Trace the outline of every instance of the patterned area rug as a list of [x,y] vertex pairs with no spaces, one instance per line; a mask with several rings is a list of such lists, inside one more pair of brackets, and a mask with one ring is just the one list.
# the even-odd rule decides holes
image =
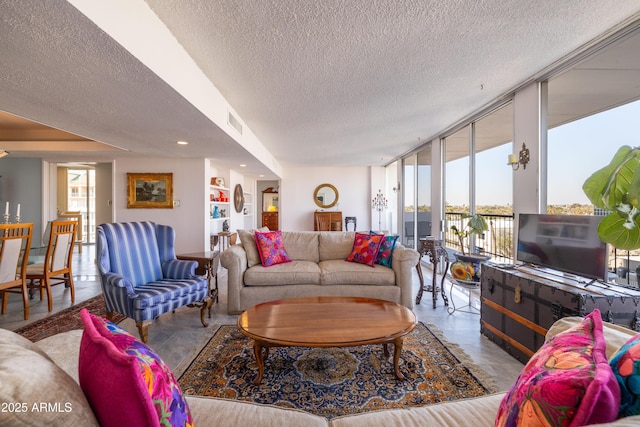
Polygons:
[[[106,311],[103,295],[101,294],[84,301],[20,328],[14,331],[34,342],[62,332],[77,329],[84,329],[79,315],[80,310],[85,308],[90,312],[98,316],[105,317]],[[127,317],[117,314],[114,319],[115,323],[119,323]]]
[[[365,346],[346,348],[271,348],[265,367],[263,382],[258,386],[253,384],[257,369],[251,341],[239,332],[235,326],[222,326],[178,379],[184,394],[220,397],[300,409],[326,418],[387,408],[403,408],[479,396],[495,391],[495,385],[481,369],[473,365],[457,346],[446,343],[421,322],[405,339],[399,366],[406,378],[401,382],[394,377],[392,357],[386,360],[382,345]],[[457,358],[450,349],[460,353]],[[393,345],[389,349],[392,356]]]

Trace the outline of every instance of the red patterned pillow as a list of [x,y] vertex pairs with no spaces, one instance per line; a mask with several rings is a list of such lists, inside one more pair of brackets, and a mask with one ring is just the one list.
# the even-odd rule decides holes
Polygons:
[[606,358],[606,344],[604,338],[600,310],[595,310],[579,324],[555,336],[543,345],[533,356],[520,374],[514,385],[501,401],[495,427],[538,426],[578,426],[610,422],[617,418],[620,400],[620,389]]
[[257,248],[260,256],[261,262],[264,267],[268,267],[273,265],[290,262],[292,261],[288,255],[282,243],[282,234],[280,230],[264,232],[255,231],[255,236]]
[[352,251],[346,259],[347,261],[365,264],[374,267],[381,244],[385,237],[384,235],[359,233],[358,233],[356,231]]

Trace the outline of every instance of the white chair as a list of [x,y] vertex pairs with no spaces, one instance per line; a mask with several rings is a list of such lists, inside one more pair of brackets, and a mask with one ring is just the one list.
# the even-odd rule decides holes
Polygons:
[[22,223],[20,224],[0,224],[0,294],[2,297],[2,314],[6,313],[8,293],[19,293],[22,295],[24,310],[24,319],[27,320],[29,316],[29,305],[27,293],[26,276],[26,269],[28,261],[28,256],[31,243],[33,223]]

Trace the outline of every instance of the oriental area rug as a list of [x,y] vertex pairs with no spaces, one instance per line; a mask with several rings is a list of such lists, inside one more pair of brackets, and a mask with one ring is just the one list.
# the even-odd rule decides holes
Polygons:
[[183,373],[178,380],[184,394],[217,397],[300,409],[326,418],[381,409],[404,408],[480,396],[496,391],[494,382],[455,345],[449,344],[421,322],[405,339],[399,367],[406,378],[403,382],[396,379],[393,369],[393,345],[390,346],[391,358],[385,359],[383,345],[376,345],[342,348],[296,348],[272,347],[267,358],[262,383],[257,386],[253,384],[257,371],[252,342],[238,331],[235,326],[221,326]]
[[[15,330],[14,332],[21,335],[34,342],[56,334],[72,330],[84,328],[79,313],[84,307],[93,314],[102,317],[106,317],[106,309],[103,295],[101,294],[79,303],[39,320]],[[114,323],[118,323],[126,318],[123,314],[115,314]]]

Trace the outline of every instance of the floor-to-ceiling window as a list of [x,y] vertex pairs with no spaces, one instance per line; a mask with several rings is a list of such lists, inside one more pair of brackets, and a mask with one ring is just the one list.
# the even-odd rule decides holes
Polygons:
[[423,238],[431,234],[432,215],[431,214],[431,172],[432,168],[431,149],[431,144],[417,153],[417,183],[416,194],[417,198],[416,217],[417,225],[416,230],[418,239]]
[[495,259],[504,262],[512,258],[513,242],[513,191],[512,168],[506,164],[507,156],[512,153],[513,130],[513,103],[508,104],[494,111],[475,122],[475,212],[484,216],[490,229],[482,235],[475,237],[475,244],[477,251],[490,255]]
[[451,226],[456,226],[459,230],[463,229],[465,224],[463,216],[470,213],[470,174],[469,170],[470,160],[470,126],[466,126],[453,134],[446,137],[444,142],[445,152],[445,164],[444,168],[445,192],[444,198],[445,204],[445,238],[447,246],[460,251],[460,245],[458,240],[451,231]]
[[403,207],[401,227],[402,227],[402,244],[408,247],[416,247],[416,241],[415,237],[416,229],[416,208],[415,210],[416,202],[415,182],[416,180],[415,168],[416,156],[411,156],[402,160],[403,175],[403,181],[401,186],[402,192],[402,203]]
[[67,211],[75,212],[79,212],[83,215],[82,228],[82,241],[85,243],[95,243],[95,170],[90,168],[67,168],[67,199],[66,201]]

